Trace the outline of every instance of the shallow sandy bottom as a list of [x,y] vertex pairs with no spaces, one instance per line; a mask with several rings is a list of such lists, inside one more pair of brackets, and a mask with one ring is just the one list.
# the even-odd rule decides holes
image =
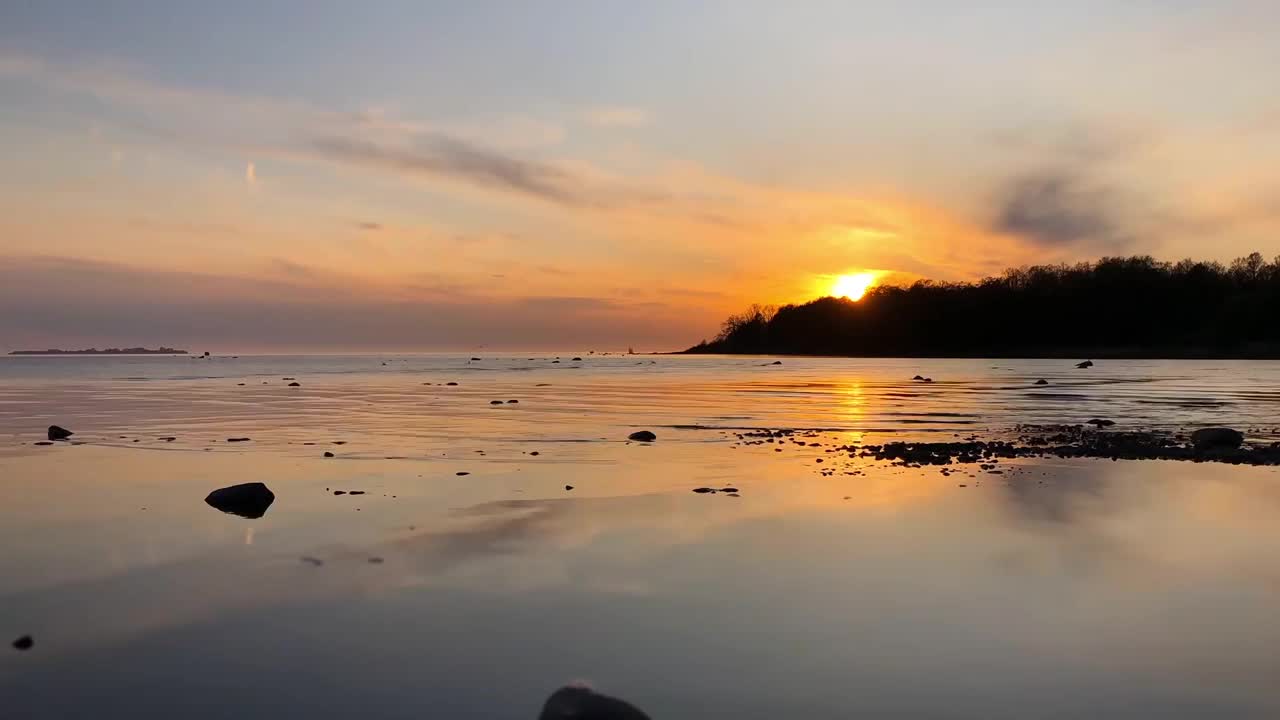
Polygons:
[[[668,433],[656,443],[492,443],[385,459],[348,444],[131,447],[86,445],[20,449],[0,459],[1,633],[34,635],[33,650],[0,652],[0,691],[10,718],[225,716],[531,718],[549,690],[575,678],[630,699],[658,718],[850,717],[860,714],[923,717],[1267,717],[1279,713],[1280,575],[1274,560],[1280,545],[1280,474],[1274,469],[1162,462],[1034,461],[1003,463],[1003,476],[968,467],[960,475],[866,463],[823,477],[823,447],[741,446],[718,430]],[[278,497],[263,519],[247,520],[213,510],[202,499],[216,486],[265,481]],[[742,497],[692,493],[698,486],[737,487]],[[367,491],[363,496],[334,496],[335,489]]]

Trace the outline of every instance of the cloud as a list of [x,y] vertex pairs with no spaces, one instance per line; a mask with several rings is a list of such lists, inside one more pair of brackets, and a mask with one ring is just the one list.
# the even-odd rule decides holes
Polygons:
[[668,349],[690,345],[699,337],[708,318],[691,318],[687,309],[580,296],[506,296],[483,294],[487,287],[449,284],[449,279],[426,278],[417,285],[379,284],[278,259],[269,264],[270,277],[246,276],[156,270],[117,264],[52,257],[0,257],[0,337],[9,348],[63,346],[150,345],[231,347],[236,349],[383,350],[447,349],[483,345],[500,348],[559,349],[584,345]]
[[257,176],[254,162],[250,161],[246,164],[245,177],[246,184],[253,188],[257,183]]
[[1043,246],[1058,247],[1080,243],[1112,242],[1120,232],[1119,224],[1107,193],[1092,187],[1075,172],[1068,170],[1042,170],[1018,176],[1007,183],[998,199],[993,225],[994,230],[1018,235]]
[[584,122],[591,126],[605,128],[637,128],[649,125],[652,117],[645,111],[639,108],[623,107],[600,107],[587,110],[583,115]]

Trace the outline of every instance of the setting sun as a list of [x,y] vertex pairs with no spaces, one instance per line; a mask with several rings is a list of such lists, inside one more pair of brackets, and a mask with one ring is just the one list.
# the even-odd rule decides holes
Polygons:
[[861,299],[869,288],[874,285],[876,278],[875,273],[864,272],[838,276],[833,283],[831,293],[837,297],[844,297],[855,301]]

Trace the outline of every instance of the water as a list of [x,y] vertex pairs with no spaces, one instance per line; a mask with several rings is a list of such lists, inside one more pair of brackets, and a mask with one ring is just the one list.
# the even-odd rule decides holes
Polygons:
[[[1221,361],[1105,361],[1086,371],[1062,361],[784,359],[650,356],[514,357],[456,357],[0,358],[0,641],[31,633],[35,648],[0,651],[0,708],[19,718],[184,717],[533,718],[542,699],[560,684],[579,678],[638,703],[656,718],[909,717],[965,718],[1196,717],[1264,718],[1280,715],[1279,609],[1280,469],[1208,464],[1039,459],[1003,463],[1004,475],[860,464],[857,475],[824,476],[831,446],[848,441],[1000,433],[1017,424],[1112,418],[1122,427],[1182,428],[1223,423],[1248,430],[1251,443],[1276,439],[1280,363]],[[265,481],[278,497],[260,521],[224,515],[202,502],[212,488]],[[805,444],[741,445],[734,428],[819,428]],[[54,422],[75,430],[82,445],[33,446]],[[692,494],[697,486],[740,488],[742,497]],[[625,442],[640,427],[659,433],[652,445]]]

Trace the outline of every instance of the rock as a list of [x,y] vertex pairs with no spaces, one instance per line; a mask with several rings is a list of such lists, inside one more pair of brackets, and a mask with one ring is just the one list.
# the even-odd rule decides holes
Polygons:
[[1095,364],[1091,360],[1087,360],[1076,364],[1075,368],[1086,369],[1091,367]]
[[481,358],[479,357],[471,357],[470,360],[473,361],[481,361]]
[[358,495],[362,495],[366,494],[366,491],[358,490],[352,490],[354,491],[349,491],[348,495],[349,494],[353,496]]
[[52,425],[48,427],[47,434],[48,440],[54,441],[65,440],[72,436],[74,433],[66,429],[56,425]]
[[157,438],[158,439],[167,442],[172,442],[176,440],[176,436],[165,436]]
[[454,474],[457,476],[466,476],[470,474],[470,472],[468,471],[459,471]]
[[595,692],[588,687],[570,687],[560,688],[548,698],[537,720],[652,720],[647,714],[625,701]]
[[448,382],[444,384],[447,386],[456,386],[459,384],[456,382]]
[[384,563],[384,559],[380,557],[368,557],[368,563],[373,564],[380,564]]
[[1116,424],[1113,420],[1094,418],[1087,421],[1086,424],[1094,425],[1099,428],[1113,426]]
[[715,489],[708,487],[700,487],[692,490],[692,492],[699,494],[713,494],[717,492]]
[[296,380],[296,378],[294,377],[283,377],[282,380],[289,381]]
[[559,364],[561,361],[557,359],[552,361],[552,364]]
[[301,386],[299,382],[290,382],[289,384],[288,382],[288,387],[299,387]]
[[728,493],[738,493],[739,489],[735,487],[723,487],[725,488],[720,488],[719,492]]
[[540,455],[540,452],[539,451],[532,451],[528,454],[532,456],[536,456]]
[[570,360],[576,362],[581,362],[583,358],[579,357],[574,357]]
[[643,442],[652,442],[656,440],[656,436],[653,432],[646,430],[642,430],[631,433],[628,437],[629,440]]
[[250,519],[262,518],[276,497],[265,484],[258,482],[235,485],[215,490],[208,495],[205,500],[207,504],[223,512]]
[[784,364],[779,359],[768,364],[771,365],[776,366]]
[[325,451],[322,456],[326,458],[331,458],[335,457],[334,453],[333,453],[329,451]]
[[1037,380],[1034,384],[1037,385],[1049,385],[1048,381],[1042,378]]
[[251,438],[245,437],[237,437],[233,438],[228,438],[225,442],[232,443],[247,442],[251,440]]
[[575,488],[571,485],[566,485],[564,486],[566,491],[571,491]]
[[915,381],[923,381],[924,377],[918,374],[914,376],[913,376],[912,380]]
[[1240,447],[1244,438],[1242,433],[1234,429],[1222,427],[1212,427],[1194,431],[1191,436],[1192,443],[1197,451],[1216,449],[1235,449]]
[[346,495],[348,491],[340,490],[335,490],[334,492],[333,490],[333,495],[337,496]]
[[923,382],[930,383],[934,382],[932,381],[934,380],[930,377],[925,377],[924,379],[923,377]]
[[33,638],[29,635],[24,635],[13,641],[12,645],[16,650],[25,651],[31,649],[34,644]]
[[324,561],[318,558],[313,557],[309,556],[302,556],[300,560],[313,566],[318,567],[323,566]]
[[511,399],[506,401],[508,405],[509,404],[518,404],[520,400],[516,399]]
[[237,383],[238,386],[245,386],[245,383],[241,382],[243,383]]
[[50,446],[55,443],[51,441],[38,441],[32,444],[39,446]]
[[489,402],[492,405],[500,405],[504,404],[502,400],[493,400]]

